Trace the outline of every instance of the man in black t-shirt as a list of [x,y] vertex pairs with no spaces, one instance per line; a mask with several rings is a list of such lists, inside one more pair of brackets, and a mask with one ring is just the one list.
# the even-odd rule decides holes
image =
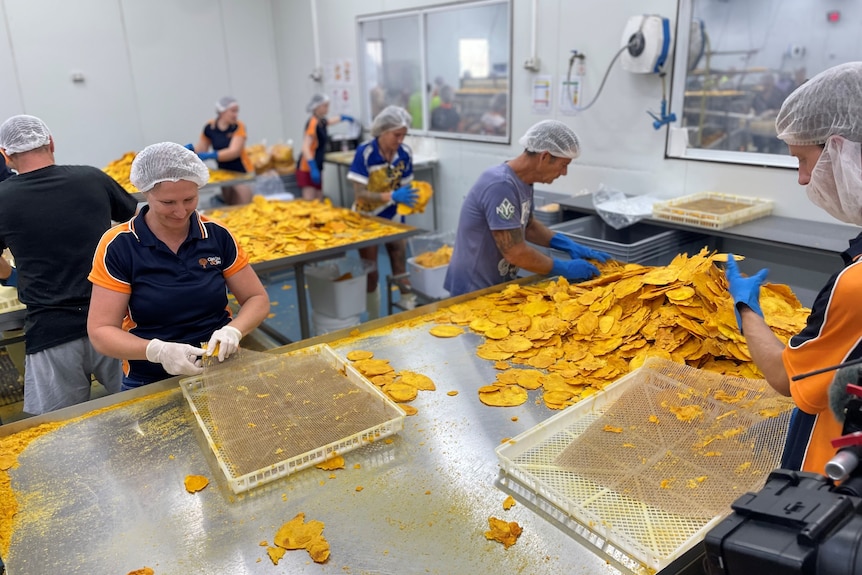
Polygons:
[[10,118],[0,126],[0,150],[19,174],[0,183],[0,251],[8,247],[14,257],[18,274],[19,300],[27,306],[25,321],[26,342],[24,412],[39,414],[89,400],[92,373],[109,392],[119,391],[122,375],[120,361],[97,354],[86,335],[91,285],[87,278],[97,243],[113,221],[126,221],[134,215],[137,203],[115,180],[97,168],[86,166],[61,166],[54,163],[54,142],[46,125],[37,117],[21,115]]
[[0,156],[0,182],[5,180],[14,175],[14,174],[8,167],[6,163],[5,158],[1,153]]

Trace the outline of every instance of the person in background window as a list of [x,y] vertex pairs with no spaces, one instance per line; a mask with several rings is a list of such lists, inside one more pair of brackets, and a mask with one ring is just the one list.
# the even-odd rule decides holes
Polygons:
[[[774,334],[764,319],[759,303],[760,289],[769,270],[763,269],[753,276],[742,276],[734,259],[728,258],[726,273],[738,323],[754,361],[771,387],[783,395],[792,397],[797,408],[792,416],[781,464],[785,468],[823,474],[825,465],[836,452],[830,441],[842,435],[842,425],[830,409],[829,390],[836,374],[827,372],[793,382],[792,376],[862,357],[862,308],[859,304],[859,294],[862,289],[862,238],[862,234],[849,241],[849,248],[842,253],[844,268],[833,275],[816,297],[805,328],[785,345]],[[783,103],[775,122],[777,137],[788,145],[790,154],[799,160],[798,183],[805,186],[809,199],[838,220],[862,227],[862,66],[862,62],[852,62],[827,69],[796,89]]]
[[[404,217],[395,215],[397,204],[415,205],[418,194],[409,184],[413,179],[412,150],[402,142],[412,121],[410,114],[404,109],[396,106],[388,106],[373,120],[371,131],[373,139],[360,145],[357,149],[348,176],[353,183],[355,198],[353,209],[361,214],[390,219],[398,218],[403,223]],[[379,275],[376,269],[367,275],[367,308],[369,320],[377,318],[380,312]],[[393,275],[406,274],[406,244],[403,239],[386,244]],[[409,281],[405,280],[399,283],[402,309],[410,309],[415,303],[415,294],[411,293]],[[360,258],[377,263],[378,245],[359,249]]]
[[[525,149],[518,157],[487,169],[469,191],[462,205],[453,253],[443,285],[453,297],[515,279],[520,268],[539,274],[559,275],[571,280],[583,280],[599,275],[599,271],[588,259],[606,262],[610,255],[576,243],[562,233],[554,233],[533,217],[533,184],[538,183],[548,184],[567,173],[567,167],[580,153],[579,142],[574,132],[563,123],[555,120],[545,120],[533,125],[518,142]],[[531,247],[530,243],[567,252],[572,260],[554,259]]]
[[[193,146],[189,143],[186,147],[196,152],[201,160],[215,160],[219,169],[251,174],[255,170],[245,151],[247,132],[244,123],[238,120],[239,104],[233,97],[223,97],[215,103],[216,117],[205,125],[197,144]],[[233,186],[222,186],[222,199],[229,206],[250,203],[253,193],[252,185],[238,184]]]
[[505,92],[501,92],[494,95],[491,101],[489,110],[482,116],[480,121],[482,133],[490,135],[506,135],[506,130],[507,96]]
[[3,260],[1,275],[5,284],[17,283],[19,300],[27,306],[25,320],[26,342],[24,400],[24,413],[40,414],[90,400],[92,373],[111,394],[120,389],[122,372],[120,362],[97,351],[88,337],[86,326],[91,290],[87,277],[99,239],[114,221],[121,221],[134,216],[137,203],[116,181],[96,167],[55,165],[55,144],[48,127],[38,117],[19,115],[10,118],[0,125],[0,148],[18,174],[0,183],[0,252],[8,246],[15,260],[16,268],[12,268]]
[[296,173],[297,184],[301,188],[303,199],[307,200],[322,199],[322,172],[328,139],[327,125],[335,124],[341,121],[355,121],[352,117],[344,114],[328,117],[330,98],[324,94],[318,93],[313,96],[305,110],[312,114],[305,126],[305,131],[302,142],[301,154]]
[[460,115],[454,106],[454,90],[451,86],[445,85],[440,88],[440,105],[432,111],[431,120],[431,129],[442,131],[459,131],[460,119]]
[[[148,146],[134,158],[129,179],[145,196],[147,203],[136,217],[107,231],[98,243],[89,278],[93,284],[90,311],[87,326],[93,345],[102,353],[125,360],[124,390],[166,379],[171,375],[194,375],[202,373],[199,357],[205,354],[224,360],[238,349],[241,338],[251,332],[264,320],[270,309],[269,298],[260,280],[249,264],[248,256],[226,228],[196,211],[199,188],[208,182],[209,170],[197,156],[179,144],[164,142]],[[241,307],[235,318],[228,307],[228,292],[232,293]],[[200,347],[201,342],[207,342],[205,350]]]

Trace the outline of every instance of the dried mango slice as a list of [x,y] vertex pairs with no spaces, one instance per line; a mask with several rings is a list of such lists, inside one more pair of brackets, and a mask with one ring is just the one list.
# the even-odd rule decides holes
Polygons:
[[316,465],[315,467],[319,469],[327,471],[331,471],[339,469],[344,469],[345,465],[345,461],[343,457],[337,454],[336,456],[326,460],[323,462]]
[[374,357],[374,353],[370,351],[358,350],[355,350],[348,352],[346,356],[348,360],[352,361],[356,361],[361,360],[370,359]]
[[414,400],[418,394],[417,388],[411,385],[396,382],[396,383],[387,384],[382,389],[396,402],[401,403]]
[[509,407],[521,405],[527,401],[528,397],[527,391],[520,387],[516,386],[506,386],[501,388],[496,388],[492,391],[483,391],[481,387],[479,393],[479,398],[482,403],[490,406],[505,407]]
[[456,337],[464,333],[462,328],[454,325],[439,325],[431,328],[428,332],[433,336],[441,338],[449,338]]
[[185,477],[184,483],[185,489],[190,493],[195,493],[202,490],[208,486],[209,482],[208,478],[200,475],[189,475]]
[[490,529],[485,534],[486,539],[500,542],[507,548],[514,545],[523,530],[517,522],[509,522],[493,517],[488,518]]
[[433,381],[428,376],[410,371],[401,371],[397,373],[400,377],[400,382],[411,386],[419,390],[426,391],[435,391],[436,387]]

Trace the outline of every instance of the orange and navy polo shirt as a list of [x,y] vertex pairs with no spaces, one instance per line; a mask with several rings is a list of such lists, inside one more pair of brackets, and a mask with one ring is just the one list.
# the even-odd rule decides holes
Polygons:
[[[850,241],[848,250],[842,253],[845,267],[831,278],[816,298],[804,329],[790,340],[782,355],[784,366],[789,377],[862,357],[862,308],[859,304],[859,296],[862,292],[862,234]],[[794,415],[788,435],[782,466],[823,474],[826,462],[836,453],[830,442],[841,435],[842,427],[829,408],[828,391],[836,372],[828,372],[790,383],[790,392],[800,411]]]
[[[229,147],[231,139],[235,136],[248,138],[245,126],[242,122],[238,121],[234,124],[229,125],[225,131],[219,129],[214,119],[205,125],[202,136],[210,142],[213,150],[218,151]],[[251,173],[255,171],[253,165],[247,154],[244,146],[240,156],[234,160],[217,162],[219,169],[228,170],[243,173]]]
[[[248,265],[248,256],[224,226],[194,211],[191,216],[189,234],[177,253],[172,252],[147,226],[145,216],[150,207],[144,206],[136,217],[105,232],[97,247],[89,280],[95,285],[129,295],[127,314],[123,322],[123,329],[142,338],[184,343],[196,346],[208,341],[213,332],[230,322],[231,316],[228,306],[226,280]],[[143,360],[124,361],[124,369],[129,379],[149,383],[170,377],[160,365]]]
[[[328,139],[327,119],[312,115],[306,124],[304,138],[311,136],[313,141],[310,145],[311,153],[317,165],[318,169],[322,169],[326,152],[326,146]],[[308,159],[303,154],[300,160],[299,169],[306,172],[310,172],[310,168],[308,164]]]

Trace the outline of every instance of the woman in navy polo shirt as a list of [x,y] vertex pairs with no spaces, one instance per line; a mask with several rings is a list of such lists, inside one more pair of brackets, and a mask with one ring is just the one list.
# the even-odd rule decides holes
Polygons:
[[[227,96],[215,102],[216,118],[208,122],[204,127],[194,150],[202,160],[216,160],[219,169],[242,173],[254,173],[253,165],[245,150],[247,132],[244,123],[238,120],[239,105],[235,98]],[[222,187],[222,198],[229,206],[250,203],[253,193],[252,187],[246,183]]]
[[[208,180],[208,169],[197,156],[182,145],[166,142],[148,146],[136,156],[131,169],[130,181],[145,195],[147,203],[134,218],[107,231],[98,245],[89,279],[93,284],[87,332],[93,345],[101,354],[124,359],[123,389],[129,389],[177,375],[194,375],[202,372],[200,356],[218,351],[218,360],[222,361],[237,350],[241,338],[256,328],[269,313],[269,298],[258,277],[249,265],[248,256],[227,229],[197,212],[198,191]],[[227,299],[228,289],[242,306],[235,318],[231,316]],[[200,347],[206,341],[206,351]]]

